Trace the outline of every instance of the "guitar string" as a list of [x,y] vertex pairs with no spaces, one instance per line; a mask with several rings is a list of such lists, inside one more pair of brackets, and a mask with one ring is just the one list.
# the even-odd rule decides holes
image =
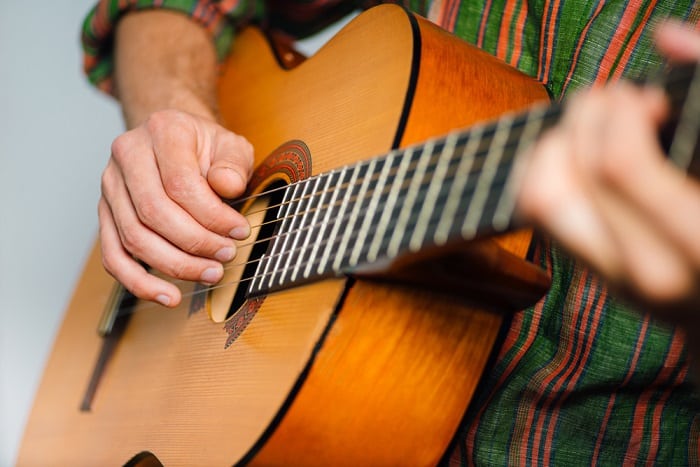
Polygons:
[[[310,264],[315,266],[319,257],[309,258],[306,262],[296,263],[289,267],[278,268],[270,272],[255,275],[229,282],[216,284],[215,286],[207,286],[211,288],[202,291],[214,289],[223,286],[234,285],[251,281],[259,278],[264,279],[273,274],[285,271],[290,271],[296,267],[301,268]],[[289,255],[293,255],[303,251],[308,251],[308,247],[297,247],[296,249],[287,251],[274,255],[265,256],[264,259],[270,261]],[[228,265],[223,269],[226,271],[247,266],[256,264],[263,260],[263,256],[259,258]],[[175,285],[189,283],[193,282],[181,279],[171,279],[167,281]],[[332,240],[325,238],[318,242],[321,247],[326,247],[332,241],[337,241],[337,239]],[[372,229],[367,236],[370,236],[377,231]],[[489,205],[491,208],[494,204],[493,200]],[[433,226],[436,225],[432,223],[429,225]],[[501,187],[505,184],[499,184]],[[307,227],[299,230],[307,229]]]
[[[183,294],[183,298],[196,295],[220,288],[239,284],[272,274],[279,272],[279,269],[266,274],[245,278],[235,281],[225,283],[221,283],[198,290],[187,294]],[[686,72],[676,76],[674,81],[667,82],[667,92],[672,101],[677,102],[683,95],[683,90],[678,90],[670,85],[686,80],[694,74],[693,70],[683,70]],[[285,235],[291,235],[307,229],[314,229],[323,223],[316,223],[316,224],[305,226],[301,228],[278,235],[273,235],[266,239],[259,240],[245,245],[239,245],[239,248],[273,240]],[[273,192],[286,189],[295,184],[292,184],[280,187],[245,198],[236,200],[228,205],[235,206],[233,205],[241,204],[246,201],[268,195]],[[320,193],[324,193],[324,191],[319,191],[302,197],[289,200],[274,206],[270,206],[257,212],[263,211],[268,212],[273,209],[276,209],[294,202],[300,202],[307,198],[311,198]],[[271,221],[260,225],[279,222],[286,218],[290,218],[312,212],[318,209],[324,209],[332,206],[329,204],[322,204],[304,212]],[[460,157],[471,157],[476,158],[488,157],[491,148],[489,148],[471,155],[465,154]],[[473,126],[468,130],[457,131],[458,134],[457,138],[469,138],[471,133],[477,126]],[[230,269],[234,267],[239,267],[259,262],[263,258],[230,265],[225,269]],[[484,144],[490,145],[493,138],[493,133],[480,141],[480,146]],[[285,255],[295,253],[299,251],[303,251],[305,247],[300,247],[292,251],[283,252],[278,255]],[[487,132],[494,128],[493,124],[489,122],[481,125]],[[511,164],[514,156],[518,155],[510,151],[507,155],[507,163]],[[332,172],[340,172],[342,167],[333,171],[322,174],[316,177],[327,176],[332,176]],[[401,155],[405,156],[411,148],[405,148],[398,151]],[[509,143],[503,146],[504,150],[515,144],[520,142],[511,142],[509,137]],[[552,115],[548,112],[542,117],[543,121],[556,115]],[[439,144],[444,142],[444,137],[432,139]],[[466,175],[470,177],[481,172],[479,171],[471,171]],[[184,280],[175,280],[171,283],[175,284],[189,282]],[[516,119],[528,115],[531,111],[522,114],[516,115]],[[431,160],[438,152],[429,153]],[[305,179],[294,183],[309,182],[310,179]],[[328,239],[322,240],[322,246],[328,243]],[[499,169],[506,165],[499,161]],[[251,215],[253,212],[247,212],[246,215]],[[422,189],[426,184],[421,184]],[[424,147],[425,143],[424,144],[417,147]],[[382,194],[386,194],[386,191],[382,191]],[[417,163],[413,160],[411,164]],[[492,186],[503,186],[501,184]],[[295,265],[292,267],[299,267],[299,265]],[[550,109],[556,108],[553,105]],[[289,270],[291,267],[283,269]],[[521,124],[518,119],[518,124]],[[424,155],[419,156],[424,158]],[[360,164],[365,163],[360,161]],[[431,163],[431,168],[434,167]],[[514,124],[511,129],[515,127]],[[379,157],[386,157],[386,155]],[[305,262],[300,265],[303,266]],[[343,219],[347,218],[346,215]]]
[[[450,162],[450,169],[449,174],[453,176],[457,168],[452,166],[458,164],[461,159],[465,157],[474,158],[476,162],[486,159],[494,148],[490,146],[494,135],[489,135],[489,137],[480,139],[479,146],[487,145],[489,147],[471,154],[464,153],[460,156],[454,157]],[[322,197],[326,192],[325,190],[318,190],[303,196],[289,199],[274,205],[271,205],[256,211],[247,211],[244,215],[249,216],[253,214],[266,213],[276,209],[316,198]],[[306,215],[314,212],[318,209],[323,209],[335,207],[342,205],[343,200],[330,204],[323,203],[312,207],[310,209],[276,219],[251,226],[251,228],[256,228],[300,216]],[[498,149],[503,148],[507,157],[503,159],[508,164],[500,164],[499,168],[506,166],[512,162],[513,157],[518,155],[513,151],[505,152],[517,148],[522,143],[518,140],[508,140],[507,144],[499,146]],[[370,182],[375,182],[383,178],[390,182],[398,170],[398,168],[392,168],[388,173],[386,177],[381,177],[380,173],[375,172],[371,175]],[[431,160],[428,171],[435,169],[437,160],[441,153],[439,149],[427,155]],[[362,182],[358,181],[352,186],[346,182],[335,187],[334,190],[343,190],[350,188],[351,191]],[[295,183],[312,182],[317,177],[326,176],[330,176],[331,172],[327,172],[318,176],[300,181]],[[417,166],[418,160],[413,160],[408,167],[407,173]],[[472,170],[466,175],[469,176],[480,173],[480,170]],[[426,187],[428,183],[420,185],[419,190]],[[368,197],[376,193],[373,189],[367,196]],[[426,157],[426,154],[421,154],[418,158]],[[349,201],[356,201],[357,197],[353,197]],[[459,138],[470,135],[460,134]],[[526,122],[518,122],[518,126],[525,123]],[[248,246],[252,244],[243,244],[242,246]],[[439,139],[438,144],[443,143]],[[385,190],[380,194],[386,194]],[[399,153],[398,156],[406,155]]]
[[[260,238],[253,242],[238,245],[238,248],[250,247],[286,236],[290,236],[299,234],[306,230],[312,230],[328,223],[321,221],[312,224],[304,225],[302,227],[283,232],[283,233]],[[341,201],[333,203],[323,203],[306,210],[256,225],[254,228],[278,223],[284,220],[289,220],[298,217],[304,217],[318,210],[325,210],[340,206],[347,201]],[[259,211],[258,212],[269,211],[273,209],[296,202],[300,202],[318,195],[322,195],[325,191],[321,190],[306,196],[293,199],[287,202],[278,204]],[[469,157],[477,159],[486,159],[494,148],[488,147],[481,151],[460,157]],[[512,163],[514,153],[511,151],[505,158],[501,159],[498,169],[500,170],[504,167],[508,168]],[[267,256],[268,259],[296,253],[308,249],[304,247],[299,247],[293,250],[287,250],[276,255]],[[502,148],[511,149],[518,147],[521,142],[513,141],[501,146]],[[257,260],[231,264],[225,270],[257,262]],[[467,178],[479,177],[482,171],[473,169],[466,174]],[[390,188],[384,183],[380,192],[381,195],[385,195],[389,192]],[[347,214],[342,217],[332,221],[334,222],[341,222],[347,219],[351,214]],[[348,199],[348,204],[352,204],[360,198],[355,196]],[[440,156],[435,152],[428,155],[434,163],[435,158]],[[381,211],[381,208],[387,203],[384,199],[375,211]],[[454,181],[456,174],[456,168],[453,168],[451,177]],[[375,194],[377,191],[372,190],[363,200]],[[468,199],[473,191],[463,193]],[[406,197],[405,191],[399,199],[399,202]],[[324,247],[328,239],[324,239],[320,245]],[[492,186],[496,188],[503,187],[502,183],[498,185],[494,184]],[[427,186],[427,183],[423,183],[419,190]],[[350,184],[346,184],[340,188],[348,188]],[[408,182],[406,181],[402,185],[404,188]],[[373,179],[379,180],[378,175]],[[375,233],[374,229],[369,233]],[[435,164],[430,164],[434,168]],[[189,282],[183,280],[179,282]],[[417,163],[414,160],[412,164]],[[434,224],[428,224],[430,227]]]
[[[318,257],[312,257],[304,262],[298,262],[288,267],[278,268],[267,273],[259,274],[255,275],[226,284],[229,285],[234,285],[239,283],[251,281],[259,278],[264,279],[276,273],[293,270],[295,268],[302,268],[310,264],[315,266],[318,261]],[[309,247],[297,247],[297,248],[272,255],[268,255],[264,257],[265,261],[271,261],[300,253],[308,252]],[[224,270],[229,270],[238,267],[244,267],[250,264],[255,264],[260,262],[263,258],[260,258],[228,265]],[[321,223],[305,226],[294,231],[296,233],[306,230],[311,230],[320,226]],[[318,242],[320,247],[325,247],[332,241],[337,243],[337,239],[330,239],[326,238]],[[486,206],[490,208],[495,206],[500,200],[496,199],[490,201]],[[501,188],[505,185],[505,181],[492,184],[492,188]],[[366,236],[370,237],[376,233],[376,228],[372,227]],[[273,239],[288,235],[292,235],[289,231],[283,234],[269,237]],[[182,283],[188,283],[189,281],[176,279],[171,282],[175,284]],[[434,219],[428,225],[433,228],[440,219]],[[466,197],[470,198],[474,191],[473,189],[465,193]],[[417,224],[412,222],[407,230],[409,230]],[[386,204],[383,202],[377,206],[380,208]],[[341,221],[351,215],[347,214]],[[260,242],[267,241],[262,239]]]
[[[249,283],[257,279],[264,279],[273,275],[286,271],[290,271],[297,267],[300,269],[309,264],[316,264],[318,258],[314,258],[304,262],[295,264],[288,267],[282,267],[266,273],[259,274],[219,283],[212,285],[203,285],[197,282],[177,279],[160,278],[175,285],[186,284],[200,284],[193,291],[182,293],[183,299],[205,295],[212,291],[228,287],[239,286],[243,284]],[[138,306],[143,310],[160,307],[162,306],[152,302],[142,303]],[[256,259],[236,264],[239,267],[259,263],[263,258]],[[311,275],[309,278],[327,277],[327,274]],[[324,246],[329,243],[330,239],[323,239],[320,243]],[[291,254],[290,252],[286,252],[276,256]],[[294,250],[297,251],[304,248],[301,247]],[[233,266],[224,269],[231,270]],[[489,205],[494,205],[492,201]],[[295,283],[290,280],[289,283]],[[268,256],[267,259],[273,258]]]

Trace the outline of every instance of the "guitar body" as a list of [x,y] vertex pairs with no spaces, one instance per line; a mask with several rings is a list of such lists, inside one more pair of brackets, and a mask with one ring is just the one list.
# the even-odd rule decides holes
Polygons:
[[[333,465],[427,465],[437,463],[450,445],[483,371],[502,322],[501,316],[450,296],[416,288],[359,279],[330,279],[266,295],[245,327],[231,331],[242,312],[225,321],[216,311],[184,303],[172,312],[139,302],[109,357],[86,411],[80,409],[105,341],[95,330],[114,281],[103,271],[96,244],[73,297],[53,349],[28,423],[18,461],[18,465],[121,465],[141,452],[151,452],[163,465],[300,464]],[[303,177],[333,169],[485,119],[548,97],[537,83],[396,6],[381,6],[360,15],[314,56],[290,70],[282,67],[266,40],[257,30],[246,30],[239,36],[221,77],[220,108],[224,125],[252,141],[260,171],[274,172],[281,165]],[[268,158],[283,142],[303,140],[311,155],[310,162],[288,161],[283,151],[272,163]],[[528,234],[500,238],[497,243],[522,258],[528,248]],[[141,455],[132,464],[147,464],[154,458]]]

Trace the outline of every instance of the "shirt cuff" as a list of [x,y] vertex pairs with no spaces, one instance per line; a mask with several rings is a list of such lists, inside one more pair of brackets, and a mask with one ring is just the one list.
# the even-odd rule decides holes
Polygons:
[[205,1],[189,0],[99,0],[96,6],[91,9],[83,23],[81,38],[83,50],[83,67],[89,81],[100,89],[108,93],[113,93],[113,84],[112,75],[114,67],[113,56],[113,38],[116,25],[121,16],[131,11],[135,11],[161,8],[185,14],[204,27],[212,37],[219,61],[225,57],[232,42],[234,31],[234,24],[249,20],[258,15],[257,2],[240,0]]

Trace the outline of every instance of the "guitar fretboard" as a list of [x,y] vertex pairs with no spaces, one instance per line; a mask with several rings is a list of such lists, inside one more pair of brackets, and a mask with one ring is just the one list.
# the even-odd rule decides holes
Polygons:
[[560,112],[557,106],[541,106],[522,114],[504,117],[493,123],[476,126],[467,131],[458,131],[420,145],[390,152],[386,155],[319,175],[286,187],[277,215],[278,229],[267,253],[261,257],[248,292],[254,295],[329,276],[338,276],[384,264],[404,254],[459,240],[470,240],[486,234],[504,231],[511,227],[515,201],[513,167],[516,155],[526,149],[542,132],[556,121]]
[[[505,231],[512,227],[517,187],[513,169],[516,160],[543,132],[557,121],[561,113],[560,105],[535,107],[526,113],[507,115],[495,122],[480,125],[376,158],[319,175],[286,187],[276,216],[277,229],[266,254],[261,257],[248,291],[251,296],[330,276],[338,276],[378,268],[402,255],[457,241],[463,241]],[[684,171],[698,172],[698,130],[700,126],[700,82],[694,65],[673,68],[663,79],[672,106],[669,158]]]

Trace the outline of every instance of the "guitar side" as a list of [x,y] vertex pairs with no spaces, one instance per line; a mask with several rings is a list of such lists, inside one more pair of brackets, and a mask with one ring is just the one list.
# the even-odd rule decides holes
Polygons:
[[[186,304],[171,312],[139,304],[102,377],[89,413],[78,410],[102,343],[94,330],[113,283],[103,270],[95,247],[72,300],[40,386],[21,449],[18,465],[120,464],[142,451],[152,451],[165,465],[272,464],[435,464],[445,452],[467,407],[502,323],[500,316],[430,292],[367,281],[328,280],[269,295],[240,337],[226,350],[224,323],[214,323],[204,312],[190,314]],[[414,21],[401,9],[387,5],[362,14],[313,57],[292,70],[281,70],[261,34],[250,29],[239,37],[221,78],[220,99],[222,119],[227,127],[248,137],[256,148],[257,166],[282,142],[301,138],[311,150],[313,175],[387,151],[399,140],[402,146],[547,98],[542,87],[423,21]],[[523,257],[529,240],[527,236],[510,236],[498,242]],[[488,89],[473,87],[487,75]]]

